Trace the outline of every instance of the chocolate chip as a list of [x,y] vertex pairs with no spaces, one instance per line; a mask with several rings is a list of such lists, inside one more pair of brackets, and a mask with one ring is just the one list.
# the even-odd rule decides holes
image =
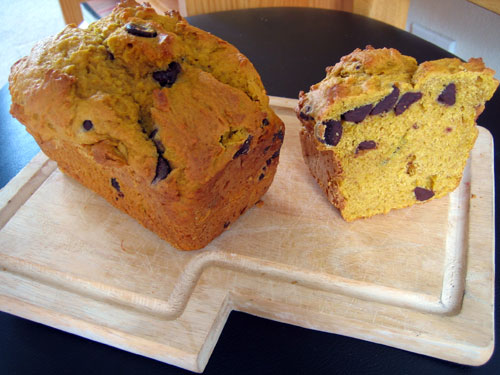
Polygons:
[[339,143],[342,136],[342,132],[343,128],[342,129],[341,121],[329,120],[328,120],[323,122],[323,124],[327,126],[326,127],[324,133],[324,142],[328,145],[332,146],[336,146]]
[[264,154],[267,153],[267,152],[270,148],[272,146],[266,146],[263,151]]
[[92,121],[88,120],[84,120],[86,121],[83,121],[83,125],[82,125],[85,131],[89,131],[93,128],[93,124]]
[[425,201],[433,197],[434,196],[434,192],[431,190],[419,187],[415,187],[414,192],[415,196],[418,201]]
[[111,183],[112,187],[116,189],[119,193],[121,191],[120,188],[120,186],[118,182],[115,178],[111,178]]
[[308,115],[303,112],[300,112],[299,115],[300,118],[306,121],[313,120],[314,118],[312,116]]
[[275,158],[279,157],[280,154],[280,150],[277,150],[271,157],[271,159],[275,159]]
[[119,196],[121,198],[125,197],[124,196],[123,192],[121,192],[120,186],[118,182],[115,178],[111,178],[111,183],[112,187],[116,189],[118,193],[118,197],[116,199],[117,201]]
[[171,87],[175,82],[179,73],[181,72],[181,65],[176,62],[171,62],[168,66],[167,70],[157,71],[153,73],[153,78],[163,87]]
[[156,134],[158,133],[158,129],[154,129],[149,135],[149,138],[152,139],[159,154],[163,154],[165,152],[165,148],[163,144],[160,139],[155,139]]
[[262,125],[264,126],[268,126],[269,124],[269,120],[266,118],[265,117],[262,121]]
[[110,60],[114,60],[115,58],[113,54],[114,53],[112,53],[109,51],[107,51],[107,55]]
[[163,154],[165,152],[165,148],[161,140],[155,139],[153,139],[153,141],[157,150],[159,154]]
[[272,159],[272,157],[266,160],[266,165],[269,166],[272,162],[273,157]]
[[149,38],[153,38],[157,36],[157,32],[153,29],[149,29],[144,26],[135,24],[133,23],[127,23],[125,26],[125,30],[130,34],[136,36]]
[[376,115],[390,111],[395,105],[398,99],[400,92],[399,88],[395,86],[393,86],[393,91],[384,98],[377,104],[375,106],[370,113],[370,115]]
[[395,113],[396,115],[400,115],[404,112],[413,104],[422,98],[422,93],[420,92],[408,92],[404,94],[403,94],[400,99],[396,105],[395,109]]
[[311,109],[312,109],[311,106],[308,105],[304,107],[304,111],[302,111],[299,113],[299,117],[307,121],[312,120],[313,120],[313,117],[307,113],[310,113]]
[[224,223],[223,227],[226,228],[230,226],[228,225],[232,224],[228,221]]
[[346,112],[342,115],[342,119],[346,121],[357,123],[359,123],[363,121],[370,112],[372,109],[373,104],[367,104],[369,105],[362,106]]
[[238,151],[234,154],[233,159],[234,159],[242,155],[244,155],[248,153],[253,136],[251,135],[250,134]]
[[357,154],[360,151],[372,149],[375,149],[376,147],[376,142],[372,140],[368,140],[370,141],[364,141],[360,142],[356,149],[355,153]]
[[282,142],[284,138],[284,134],[282,130],[279,130],[278,132],[273,135],[273,142],[277,139],[281,140]]
[[450,84],[446,86],[446,87],[437,98],[437,101],[447,106],[451,106],[455,104],[456,98],[456,87],[454,83],[450,83]]
[[156,169],[156,174],[151,184],[155,184],[160,181],[166,178],[171,171],[172,169],[168,161],[160,155],[159,154]]
[[261,175],[260,173],[259,180],[259,181],[263,179],[265,176],[265,175],[263,172]]

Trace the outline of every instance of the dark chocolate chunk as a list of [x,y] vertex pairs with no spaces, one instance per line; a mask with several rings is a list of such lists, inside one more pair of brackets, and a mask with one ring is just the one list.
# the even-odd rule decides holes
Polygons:
[[356,149],[355,153],[357,154],[360,151],[372,149],[375,149],[376,147],[376,142],[372,140],[368,140],[370,141],[366,141],[360,142]]
[[307,121],[315,119],[313,117],[302,112],[299,113],[300,118]]
[[171,171],[172,169],[168,161],[160,155],[159,154],[156,169],[156,174],[151,184],[155,184],[160,181],[166,178]]
[[149,38],[153,38],[157,36],[157,32],[153,29],[149,29],[145,26],[139,25],[132,23],[127,23],[125,26],[125,30],[130,34],[136,36]]
[[181,67],[179,63],[175,62],[171,62],[168,66],[167,70],[157,71],[153,73],[153,78],[163,87],[171,87],[175,82],[179,73],[181,72]]
[[313,120],[313,118],[312,116],[308,114],[311,110],[311,106],[308,105],[304,107],[304,111],[299,112],[299,117],[302,119],[307,120],[305,121]]
[[324,133],[324,142],[328,145],[332,146],[336,146],[339,143],[342,136],[342,132],[343,128],[342,129],[341,121],[329,120],[328,121],[324,121],[323,123],[326,127]]
[[110,60],[114,60],[115,58],[113,54],[114,53],[112,53],[109,51],[107,51],[107,55]]
[[284,134],[282,130],[279,130],[278,132],[273,135],[273,142],[277,139],[281,140],[282,142],[284,138]]
[[270,148],[272,146],[266,146],[263,151],[264,154],[267,153],[267,152]]
[[396,115],[400,115],[404,112],[413,104],[422,98],[422,93],[420,92],[408,92],[404,94],[403,94],[400,99],[396,105],[395,109],[395,113]]
[[372,109],[373,105],[371,104],[367,104],[369,105],[362,106],[346,112],[342,115],[342,119],[346,121],[354,122],[355,123],[359,123],[363,121],[368,115]]
[[163,154],[165,152],[165,148],[163,144],[160,139],[155,139],[157,132],[158,134],[158,129],[156,128],[149,134],[149,138],[152,139],[159,154]]
[[275,158],[279,157],[280,154],[280,150],[277,150],[271,157],[271,159],[275,159]]
[[268,126],[269,124],[269,120],[266,118],[265,117],[262,121],[262,125],[264,126]]
[[451,106],[455,104],[456,98],[456,87],[454,83],[450,83],[450,84],[446,86],[446,87],[437,98],[437,101],[447,106]]
[[230,226],[228,225],[232,224],[228,221],[224,223],[223,227],[226,228]]
[[431,190],[419,187],[415,187],[414,192],[415,196],[418,201],[425,201],[433,197],[434,196],[434,192]]
[[111,178],[111,183],[112,187],[116,189],[119,193],[121,191],[120,188],[120,186],[118,182],[115,178]]
[[260,173],[259,180],[259,181],[263,179],[265,176],[265,175],[263,172],[261,175]]
[[119,196],[121,198],[125,197],[124,196],[123,192],[121,192],[120,186],[118,182],[115,178],[111,178],[111,183],[112,187],[116,189],[118,193],[118,197],[116,199],[117,201]]
[[253,136],[251,135],[250,134],[238,151],[234,154],[233,159],[234,159],[242,155],[244,155],[248,153]]
[[93,124],[92,121],[88,120],[84,120],[86,121],[83,121],[83,125],[82,125],[85,131],[89,131],[93,128]]
[[272,157],[266,160],[266,165],[269,166],[272,162],[273,157],[272,159]]
[[153,141],[157,150],[159,154],[163,154],[165,152],[165,148],[161,140],[155,139],[153,139]]
[[370,115],[376,115],[387,112],[393,109],[398,99],[400,92],[399,88],[395,86],[393,86],[393,91],[384,98],[377,104],[375,106],[370,113]]

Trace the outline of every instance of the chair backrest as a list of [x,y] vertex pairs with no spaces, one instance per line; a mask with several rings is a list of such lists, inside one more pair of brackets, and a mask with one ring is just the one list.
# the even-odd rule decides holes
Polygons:
[[[169,9],[174,9],[180,11],[181,15],[188,16],[226,10],[242,9],[247,8],[270,7],[290,6],[299,7],[311,7],[347,11],[373,18],[400,28],[405,30],[410,0],[207,0],[203,1],[197,0],[149,0],[149,2],[158,12],[163,12]],[[80,24],[83,20],[80,4],[83,0],[59,0],[64,18],[66,23],[71,23]]]
[[346,11],[362,15],[384,22],[405,30],[410,0],[207,0],[203,1],[197,0],[149,0],[152,6],[159,11],[164,11],[167,9],[176,9],[184,16],[190,16],[219,11],[250,8],[267,7],[282,7],[286,6],[299,7],[311,7]]

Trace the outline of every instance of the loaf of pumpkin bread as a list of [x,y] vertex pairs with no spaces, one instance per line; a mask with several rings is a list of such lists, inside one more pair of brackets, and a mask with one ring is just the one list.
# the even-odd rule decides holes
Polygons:
[[308,93],[301,92],[297,112],[302,128],[300,134],[303,156],[311,172],[332,203],[337,207],[345,220],[349,221],[382,213],[441,197],[454,190],[459,184],[469,155],[478,133],[475,121],[484,108],[485,102],[491,98],[499,83],[494,77],[494,71],[485,67],[481,59],[471,59],[465,63],[454,57],[418,64],[414,58],[402,55],[398,50],[385,48],[377,49],[369,46],[364,50],[357,49],[334,66],[327,68],[326,78],[312,87]]
[[185,250],[202,248],[257,202],[271,185],[276,170],[285,127],[269,106],[268,98],[259,76],[251,62],[229,43],[190,25],[175,11],[159,16],[149,5],[139,5],[130,0],[119,4],[111,14],[83,29],[70,25],[57,35],[41,42],[33,48],[31,55],[20,60],[12,67],[9,81],[12,100],[11,112],[35,138],[43,152],[58,163],[61,170],[98,194],[176,247]]

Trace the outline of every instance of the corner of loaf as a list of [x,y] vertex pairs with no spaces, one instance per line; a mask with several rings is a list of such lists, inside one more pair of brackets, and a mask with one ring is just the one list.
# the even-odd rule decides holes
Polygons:
[[9,84],[12,100],[11,112],[35,139],[44,153],[57,162],[61,170],[95,192],[179,249],[189,250],[203,248],[260,199],[272,183],[279,159],[279,154],[284,135],[284,124],[271,109],[259,75],[249,60],[230,44],[189,24],[175,11],[160,16],[149,5],[126,1],[119,4],[110,15],[92,24],[85,30],[70,25],[58,34],[41,42],[33,48],[31,55],[19,60],[11,69]]
[[334,66],[328,68],[325,79],[311,87],[309,93],[300,92],[296,113],[302,124],[300,135],[303,157],[312,174],[346,221],[368,217],[442,197],[458,187],[470,152],[478,134],[476,119],[484,109],[485,102],[492,97],[499,83],[494,77],[494,71],[486,67],[480,58],[463,62],[456,58],[444,59],[417,64],[416,60],[391,48],[375,49],[369,45],[365,50],[358,49],[343,58]]

